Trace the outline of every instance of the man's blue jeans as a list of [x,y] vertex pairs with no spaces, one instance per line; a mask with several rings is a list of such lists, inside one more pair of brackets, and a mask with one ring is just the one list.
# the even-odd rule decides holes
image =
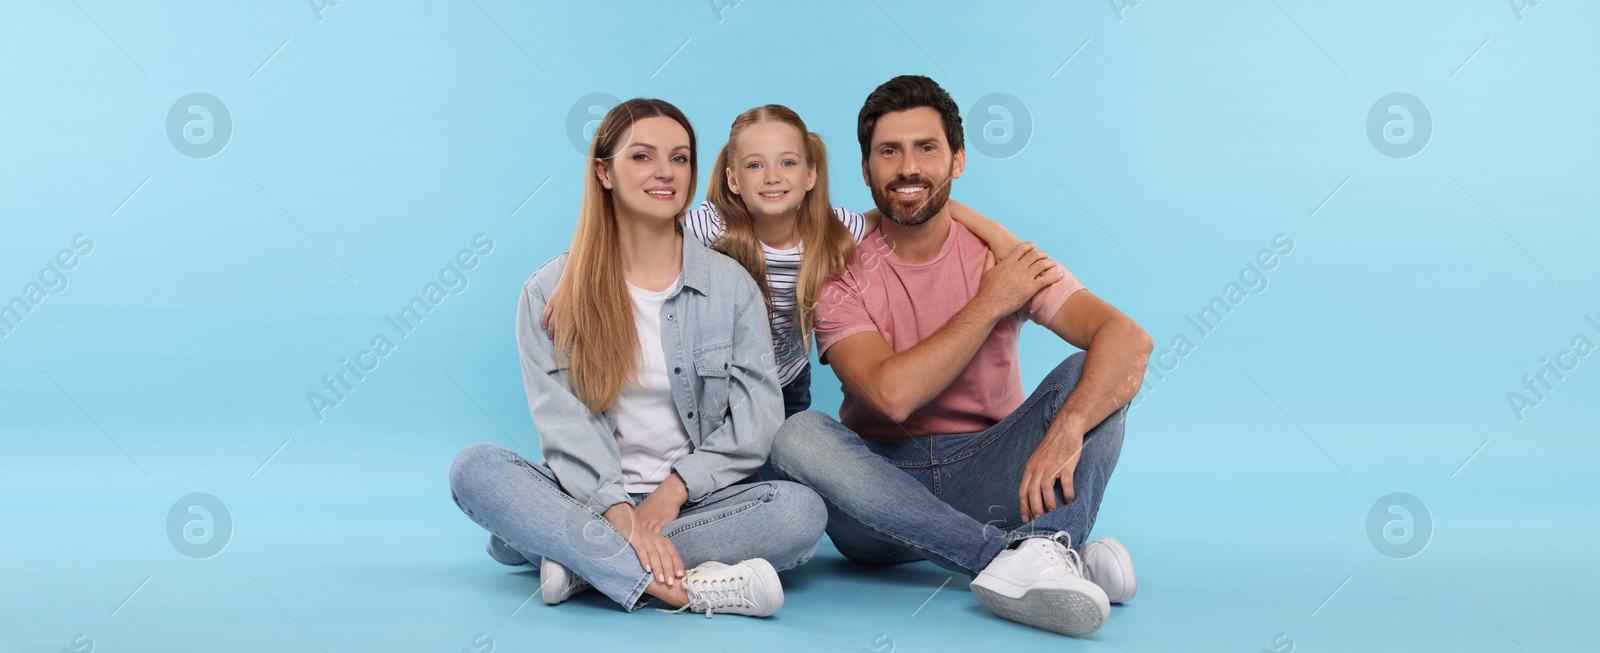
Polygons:
[[829,513],[827,532],[840,552],[858,563],[882,565],[925,559],[943,568],[974,577],[1015,539],[1067,531],[1075,548],[1087,541],[1108,481],[1120,456],[1127,406],[1121,407],[1085,434],[1081,457],[1072,478],[1076,499],[1069,505],[1057,488],[1057,509],[1022,524],[1018,494],[1024,467],[1068,396],[1080,379],[1085,355],[1080,351],[1059,364],[1023,404],[995,426],[976,433],[922,436],[900,440],[865,440],[822,412],[806,411],[787,419],[777,436],[770,458],[780,477],[809,485],[823,497]]

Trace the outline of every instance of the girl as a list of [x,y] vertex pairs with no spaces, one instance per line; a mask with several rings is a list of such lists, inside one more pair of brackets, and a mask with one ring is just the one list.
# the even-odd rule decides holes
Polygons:
[[[684,224],[697,239],[737,260],[758,283],[769,310],[775,350],[774,362],[782,389],[785,418],[809,408],[812,312],[825,284],[852,257],[853,247],[876,228],[881,215],[876,208],[862,214],[830,207],[826,151],[820,136],[810,131],[796,113],[782,105],[766,105],[743,112],[733,121],[728,140],[715,161],[706,203],[686,213]],[[998,259],[1021,242],[1002,226],[957,201],[949,201],[951,216],[988,243]],[[543,325],[565,328],[559,305],[553,305],[540,317]],[[774,478],[767,467],[763,467],[763,478]],[[566,281],[564,277],[556,292],[564,293]]]
[[[810,488],[784,481],[741,483],[761,465],[783,416],[779,384],[769,365],[772,342],[759,288],[736,262],[683,235],[677,221],[695,187],[696,160],[692,127],[677,108],[661,100],[633,99],[610,110],[595,133],[586,172],[584,199],[571,250],[540,267],[523,287],[516,325],[525,386],[545,461],[537,464],[491,442],[470,445],[457,456],[450,471],[451,496],[467,515],[490,532],[489,555],[507,565],[522,565],[540,556],[543,600],[552,605],[591,585],[631,612],[653,596],[680,610],[768,616],[783,605],[777,571],[804,563],[818,547],[826,520],[825,506]],[[584,290],[559,298],[571,326],[552,340],[536,320],[565,269],[584,280]]]

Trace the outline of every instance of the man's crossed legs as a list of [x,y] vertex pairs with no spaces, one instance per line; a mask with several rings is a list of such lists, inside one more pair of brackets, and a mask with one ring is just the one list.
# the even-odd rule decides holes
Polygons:
[[1109,614],[1109,602],[1130,599],[1136,587],[1132,566],[1122,545],[1111,539],[1083,544],[1092,529],[1106,485],[1120,455],[1127,408],[1120,408],[1084,435],[1082,454],[1071,477],[1076,498],[1068,504],[1057,487],[1056,509],[1023,524],[1018,496],[1025,465],[1081,376],[1085,354],[1078,352],[1058,365],[1023,404],[995,426],[976,433],[922,436],[897,440],[865,440],[823,413],[809,411],[793,415],[779,430],[770,458],[780,477],[806,484],[823,496],[829,513],[827,532],[841,553],[858,563],[882,565],[925,559],[941,567],[975,578],[973,593],[1000,616],[1065,634],[1084,635],[1098,628]]

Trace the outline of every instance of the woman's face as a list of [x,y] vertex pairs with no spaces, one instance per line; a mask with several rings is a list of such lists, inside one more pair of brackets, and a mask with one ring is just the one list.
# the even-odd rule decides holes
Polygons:
[[675,119],[659,116],[653,116],[636,121],[626,134],[615,156],[597,166],[596,173],[603,187],[611,191],[619,213],[624,212],[649,219],[674,220],[685,209],[687,189],[692,180],[690,165],[691,145],[687,131]]
[[731,168],[726,171],[729,189],[743,199],[748,210],[754,216],[785,216],[794,214],[805,194],[815,185],[816,169],[806,164],[804,140],[798,129],[786,123],[762,121],[750,125],[739,133],[734,149],[735,159],[730,162]]

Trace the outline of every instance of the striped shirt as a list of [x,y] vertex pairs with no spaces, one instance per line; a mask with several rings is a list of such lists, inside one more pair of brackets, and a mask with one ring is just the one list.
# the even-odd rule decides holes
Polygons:
[[[775,249],[762,243],[766,266],[767,284],[772,298],[772,309],[769,315],[780,385],[787,386],[809,367],[809,350],[802,345],[798,326],[795,321],[797,284],[803,253],[800,246],[790,249]],[[687,211],[684,223],[687,230],[709,248],[725,231],[725,224],[714,206],[704,201],[699,208]],[[833,212],[851,234],[855,242],[859,244],[865,236],[866,221],[863,215],[837,206]]]

